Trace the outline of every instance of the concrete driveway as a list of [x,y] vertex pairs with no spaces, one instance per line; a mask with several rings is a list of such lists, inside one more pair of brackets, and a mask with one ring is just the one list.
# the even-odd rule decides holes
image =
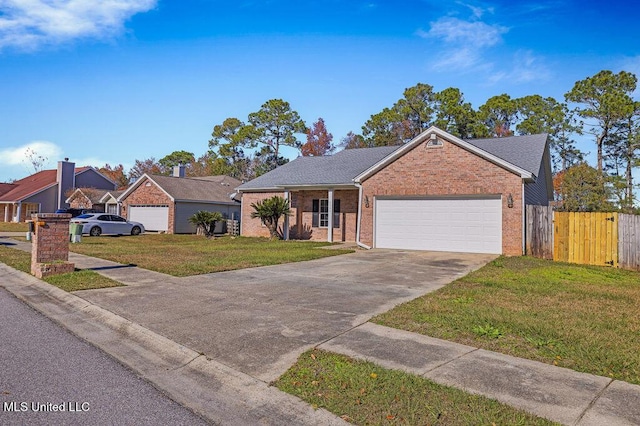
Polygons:
[[479,267],[496,257],[492,255],[388,250],[370,250],[312,261],[179,278],[132,268],[114,268],[113,277],[127,283],[127,287],[82,291],[75,294],[168,338],[253,377],[268,382],[277,378],[293,364],[300,353],[346,332],[396,305],[437,289]]

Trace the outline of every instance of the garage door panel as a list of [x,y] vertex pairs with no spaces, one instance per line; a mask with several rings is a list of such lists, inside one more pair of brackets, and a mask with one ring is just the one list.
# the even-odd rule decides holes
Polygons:
[[459,199],[377,199],[375,206],[375,247],[386,248],[485,253],[502,253],[502,221],[501,200],[497,198],[486,199],[472,198],[461,198]]
[[153,231],[162,231],[166,232],[168,229],[168,223],[169,207],[161,206],[156,207],[154,206],[130,206],[128,216],[129,220],[139,222],[143,224],[146,230]]

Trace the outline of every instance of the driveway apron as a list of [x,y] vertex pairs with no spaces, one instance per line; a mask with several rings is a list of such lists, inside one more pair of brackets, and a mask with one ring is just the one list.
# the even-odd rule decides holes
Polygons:
[[495,255],[381,250],[372,250],[311,261],[180,278],[132,268],[96,266],[97,271],[126,283],[127,287],[80,291],[76,295],[235,369],[267,382],[274,380],[287,370],[302,352],[348,331],[398,304],[435,290],[492,260]]

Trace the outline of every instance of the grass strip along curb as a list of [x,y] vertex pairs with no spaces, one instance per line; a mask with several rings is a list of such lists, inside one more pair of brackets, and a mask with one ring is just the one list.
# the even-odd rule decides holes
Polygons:
[[315,349],[302,354],[296,364],[274,383],[279,389],[299,397],[316,408],[324,408],[352,423],[360,425],[379,424],[427,424],[450,425],[490,424],[505,424],[550,425],[554,423],[508,406],[497,401],[438,384],[421,377],[398,371],[385,369],[370,362],[355,360],[345,356]]
[[[104,288],[122,286],[122,284],[110,279],[90,270],[77,270],[70,273],[57,275],[45,278],[44,281],[61,289],[70,292],[80,290]],[[0,261],[13,268],[30,274],[31,262],[31,253],[26,252],[10,248],[0,245]]]
[[637,311],[640,304],[640,273],[607,267],[585,266],[548,261],[529,257],[504,257],[496,260],[437,291],[401,305],[372,319],[377,324],[427,335],[493,351],[633,383],[640,384],[640,352],[637,347],[640,334],[640,316]]

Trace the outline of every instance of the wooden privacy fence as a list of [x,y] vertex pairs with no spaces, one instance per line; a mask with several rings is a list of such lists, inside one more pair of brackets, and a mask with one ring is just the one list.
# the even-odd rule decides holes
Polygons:
[[554,243],[553,260],[574,263],[604,266],[618,266],[618,213],[587,212],[554,212]]
[[640,215],[634,215],[620,214],[618,224],[618,263],[621,268],[635,270],[640,270]]
[[620,267],[625,269],[640,270],[640,216],[616,213],[554,212],[552,207],[527,205],[526,210],[526,253],[536,257],[574,263]]
[[554,212],[551,206],[526,205],[526,227],[525,231],[526,239],[525,250],[526,254],[536,257],[552,260],[554,247],[553,238],[553,222]]

